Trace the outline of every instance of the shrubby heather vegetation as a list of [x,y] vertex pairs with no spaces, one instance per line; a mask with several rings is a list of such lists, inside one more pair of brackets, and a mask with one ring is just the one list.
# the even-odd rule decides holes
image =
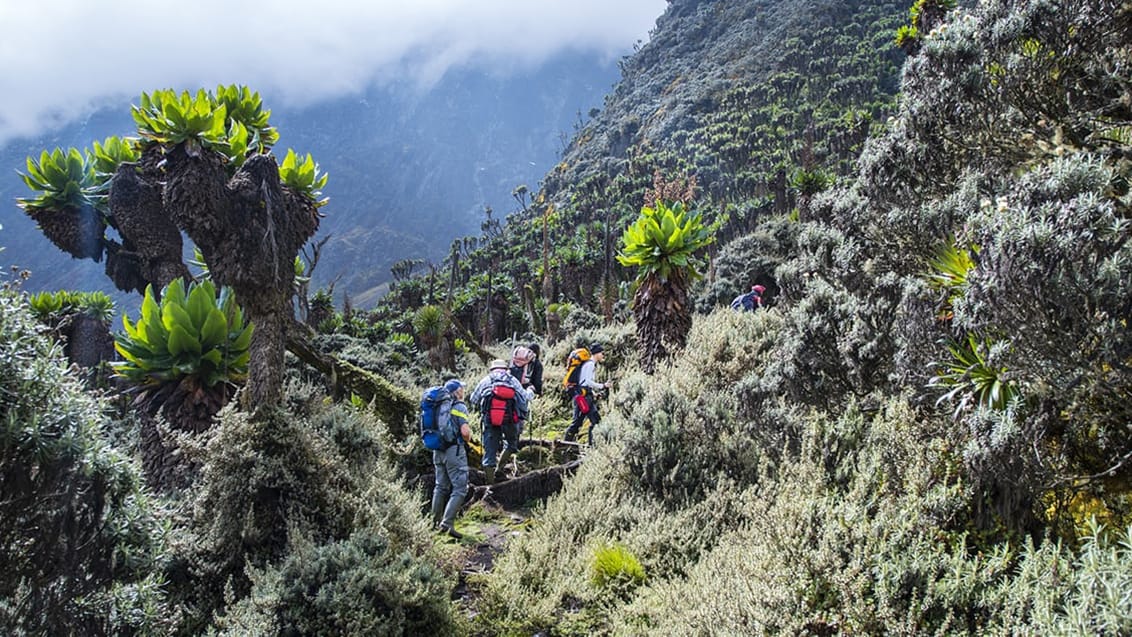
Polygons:
[[[721,310],[696,320],[684,355],[649,378],[632,372],[623,382],[609,426],[617,435],[546,508],[537,529],[514,544],[485,583],[488,631],[634,634],[839,634],[1119,634],[1132,626],[1126,599],[1130,575],[1127,329],[1132,261],[1128,246],[1129,86],[1122,78],[1132,14],[1117,2],[1004,3],[993,0],[951,14],[923,36],[922,50],[906,64],[899,108],[882,134],[865,146],[857,179],[818,195],[788,233],[775,218],[720,252],[716,272],[732,291],[771,272],[779,292],[776,308],[752,317]],[[617,542],[639,561],[645,575],[613,590],[587,579],[595,548]],[[701,300],[704,309],[727,298],[708,285]]]
[[[196,367],[170,363],[177,356],[203,358],[208,334],[240,341],[241,323],[221,298],[193,300],[171,288],[130,324],[134,339],[156,347],[141,369],[177,387],[152,382],[135,406],[148,415],[132,436],[136,414],[119,419],[103,398],[91,398],[64,369],[57,346],[38,333],[13,292],[0,295],[0,405],[6,412],[0,626],[16,634],[1124,634],[1132,631],[1132,8],[1114,0],[985,0],[962,7],[946,0],[894,3],[671,2],[653,40],[625,64],[626,79],[535,196],[517,187],[518,212],[505,224],[489,212],[481,235],[453,242],[448,260],[436,265],[399,262],[395,283],[374,310],[331,304],[332,290],[299,294],[307,327],[287,326],[290,349],[287,370],[260,370],[281,387],[281,401],[251,411],[237,399],[241,370],[216,354]],[[573,348],[600,343],[603,380],[614,381],[583,462],[556,467],[562,488],[535,494],[518,529],[486,573],[456,572],[496,548],[438,541],[423,516],[430,468],[410,421],[413,392],[456,375],[469,382],[508,347],[540,339],[547,394],[536,399],[526,436],[556,437],[569,420],[569,406],[558,399],[563,363]],[[691,67],[733,47],[782,62],[738,87],[707,92]],[[281,186],[306,194],[295,210],[310,211],[319,173],[292,158]],[[767,310],[735,313],[729,300],[756,282],[767,288]],[[134,451],[176,465],[178,480],[159,480],[127,458]],[[32,299],[41,319],[59,336],[57,298]],[[533,444],[518,455],[528,468],[557,453]],[[169,391],[178,409],[159,410],[145,398]],[[182,410],[200,418],[200,426],[178,426]],[[490,499],[473,477],[473,498]],[[478,502],[468,517],[493,515]],[[899,46],[910,54],[898,76]]]

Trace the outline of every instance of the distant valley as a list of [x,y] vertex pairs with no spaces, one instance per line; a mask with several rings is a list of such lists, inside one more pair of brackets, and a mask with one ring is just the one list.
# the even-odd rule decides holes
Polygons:
[[[477,71],[452,71],[425,93],[409,86],[372,87],[362,94],[300,109],[286,109],[265,92],[264,100],[281,135],[275,152],[310,152],[331,178],[323,193],[331,198],[316,240],[331,235],[314,275],[315,288],[334,282],[337,301],[348,293],[354,306],[366,307],[379,298],[391,278],[389,267],[399,259],[418,258],[440,262],[454,238],[477,233],[487,205],[501,218],[517,208],[510,192],[521,183],[536,191],[540,180],[556,162],[567,141],[601,103],[619,76],[617,61],[579,54],[562,55],[533,70],[504,76]],[[86,148],[110,135],[131,135],[135,129],[128,108],[138,97],[134,96],[40,139],[15,141],[0,149],[0,164],[6,176],[0,180],[0,247],[0,264],[32,271],[27,290],[81,289],[114,292],[99,263],[71,259],[48,242],[14,202],[28,193],[15,171],[23,171],[26,157],[57,146]],[[114,294],[127,307],[137,302],[133,295]]]

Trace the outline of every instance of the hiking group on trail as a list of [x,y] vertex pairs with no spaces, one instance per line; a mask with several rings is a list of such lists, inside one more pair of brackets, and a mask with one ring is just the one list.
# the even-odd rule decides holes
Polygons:
[[[498,479],[508,479],[501,471],[513,457],[517,474],[519,441],[525,425],[529,421],[531,405],[535,397],[544,395],[543,368],[539,343],[514,347],[510,361],[495,359],[490,362],[487,374],[478,382],[468,398],[468,403],[478,412],[481,430],[483,483],[490,487]],[[442,385],[426,389],[421,401],[421,438],[425,447],[432,451],[435,479],[432,502],[432,520],[434,528],[455,538],[463,537],[454,529],[454,521],[467,496],[469,485],[468,447],[478,449],[472,441],[468,405],[464,402],[467,386],[460,380],[452,377]],[[594,343],[587,347],[579,347],[569,353],[561,386],[563,397],[571,403],[572,415],[571,422],[562,435],[562,441],[574,443],[583,434],[582,429],[587,419],[591,425],[584,431],[585,443],[593,445],[593,430],[602,421],[597,401],[612,384],[596,380],[596,366],[605,360],[605,352],[601,343]],[[765,307],[765,286],[757,284],[748,292],[736,297],[730,304],[731,309],[741,312],[753,312]]]
[[[539,358],[541,350],[537,343],[514,348],[510,362],[500,359],[491,361],[487,372],[468,397],[468,403],[479,413],[482,430],[482,467],[486,486],[494,484],[499,470],[517,455],[520,435],[530,415],[530,406],[535,396],[543,394],[543,367]],[[432,451],[435,480],[431,508],[433,528],[459,540],[462,536],[454,527],[455,517],[465,501],[469,488],[468,447],[473,446],[468,408],[465,402],[466,386],[461,380],[452,377],[443,384],[425,390],[420,403],[420,435],[425,448]],[[592,429],[601,421],[595,398],[611,384],[597,382],[595,378],[596,365],[604,360],[603,346],[597,342],[588,348],[577,348],[570,353],[562,386],[572,405],[573,417],[563,436],[563,440],[575,442],[586,419],[591,423],[586,432],[587,441],[592,445]]]

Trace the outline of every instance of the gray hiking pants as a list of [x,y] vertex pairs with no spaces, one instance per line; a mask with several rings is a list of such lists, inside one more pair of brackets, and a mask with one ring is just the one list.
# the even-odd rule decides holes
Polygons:
[[433,451],[433,461],[435,472],[435,484],[432,502],[432,517],[434,525],[438,522],[447,529],[452,529],[456,515],[463,503],[468,489],[468,461],[465,445],[460,442],[449,447],[444,451]]

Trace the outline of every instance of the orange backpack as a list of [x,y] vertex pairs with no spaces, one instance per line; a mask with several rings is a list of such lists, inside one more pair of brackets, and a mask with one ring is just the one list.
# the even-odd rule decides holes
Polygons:
[[567,370],[562,383],[563,389],[569,389],[577,385],[579,378],[581,365],[592,358],[590,351],[584,347],[573,350],[570,354],[567,360]]

